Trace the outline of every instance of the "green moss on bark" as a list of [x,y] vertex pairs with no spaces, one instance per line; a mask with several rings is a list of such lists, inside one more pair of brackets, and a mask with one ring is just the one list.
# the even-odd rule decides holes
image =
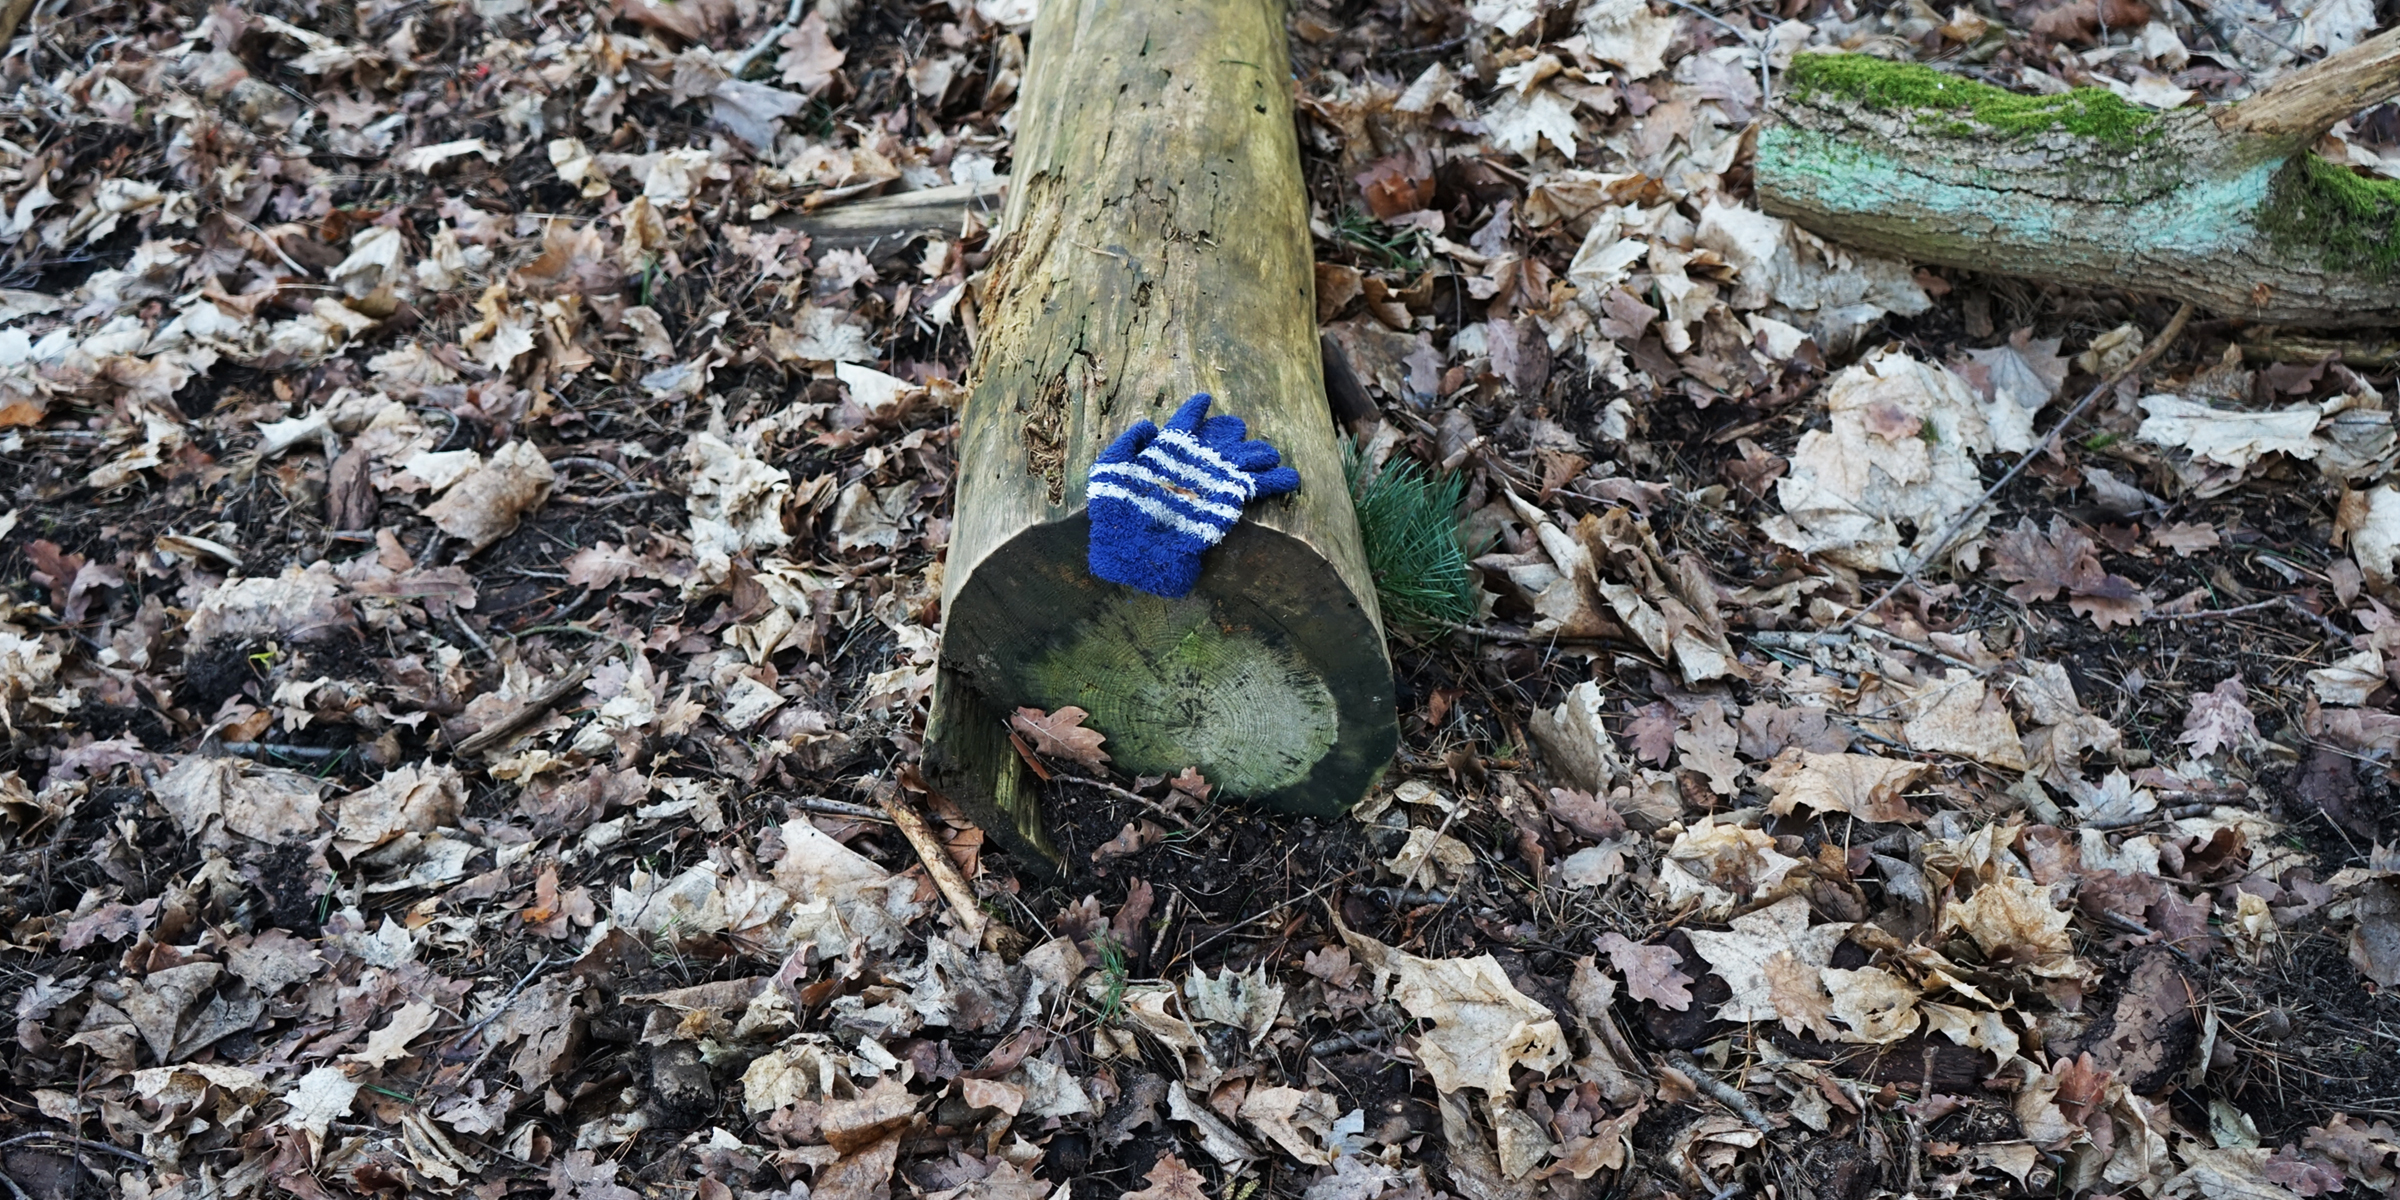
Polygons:
[[1918,64],[1893,62],[1857,54],[1804,54],[1795,56],[1786,75],[1787,88],[1798,96],[1821,95],[1857,103],[1879,112],[1924,112],[1923,128],[1930,133],[1963,138],[1985,136],[2028,138],[2060,131],[2127,150],[2157,138],[2160,128],[2159,114],[2131,104],[2105,89],[2080,88],[2061,95],[2028,96],[1951,75]]
[[2322,267],[2329,272],[2361,274],[2378,281],[2388,281],[2400,274],[2400,182],[2366,177],[2310,154],[2301,154],[2277,176],[2267,201],[2259,212],[2258,223],[2282,250],[2319,254]]

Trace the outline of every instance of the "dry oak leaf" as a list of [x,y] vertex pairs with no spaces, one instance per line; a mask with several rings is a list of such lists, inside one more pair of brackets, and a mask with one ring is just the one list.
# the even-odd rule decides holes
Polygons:
[[2238,676],[2224,679],[2210,692],[2194,697],[2179,743],[2189,746],[2194,758],[2205,758],[2225,748],[2244,751],[2257,743],[2259,734],[2254,716],[2247,703],[2247,692]]
[[1921,751],[1956,754],[2001,769],[2022,771],[2029,768],[2020,734],[2004,706],[1970,670],[1950,668],[1943,679],[1918,690],[1913,699],[1919,706],[1918,714],[1904,725],[1903,732],[1911,747]]
[[435,1010],[429,1003],[420,1000],[409,1002],[394,1012],[390,1021],[370,1033],[366,1045],[359,1051],[342,1056],[345,1061],[355,1061],[372,1068],[379,1068],[408,1055],[408,1044],[433,1026],[436,1018]]
[[1831,1013],[1851,1029],[1848,1040],[1876,1044],[1888,1044],[1902,1039],[1917,1031],[1921,1018],[1915,1007],[1919,991],[1902,978],[1876,967],[1868,966],[1853,970],[1826,967],[1820,974],[1831,998]]
[[445,533],[467,543],[469,554],[477,553],[514,531],[523,517],[544,504],[557,477],[539,450],[526,441],[504,444],[485,464],[461,480],[421,513]]
[[1676,744],[1676,734],[1679,718],[1672,706],[1662,700],[1642,708],[1626,729],[1626,736],[1637,757],[1660,766],[1665,765]]
[[1717,1019],[1732,1021],[1775,1020],[1783,1015],[1774,1002],[1772,982],[1767,971],[1768,961],[1780,954],[1818,968],[1829,964],[1834,948],[1851,928],[1845,922],[1809,926],[1810,904],[1804,897],[1794,896],[1732,920],[1730,931],[1687,930],[1695,950],[1732,991],[1716,1012]]
[[1988,956],[2005,956],[2020,964],[2067,954],[2072,950],[2068,929],[2073,914],[2054,905],[2048,887],[2018,876],[2003,875],[1980,884],[1968,899],[1945,906],[1943,928],[1958,928],[1967,933]]
[[1740,735],[1727,721],[1723,705],[1719,700],[1712,699],[1702,704],[1694,713],[1686,730],[1674,735],[1674,744],[1680,753],[1683,766],[1706,774],[1711,789],[1720,795],[1730,796],[1739,791],[1744,768],[1735,756]]
[[1681,970],[1681,955],[1671,947],[1634,943],[1619,933],[1611,932],[1600,939],[1598,945],[1625,978],[1628,994],[1637,999],[1650,1001],[1670,1011],[1685,1011],[1693,999],[1688,988],[1694,979]]
[[2174,551],[2180,557],[2187,558],[2200,551],[2214,548],[2221,544],[2219,533],[2213,526],[2189,523],[2176,523],[2150,531],[2150,541],[2157,547]]
[[1743,900],[1763,898],[1802,862],[1776,851],[1774,838],[1760,830],[1719,820],[1707,814],[1675,837],[1659,867],[1658,878],[1670,906],[1698,902],[1709,913],[1724,913]]
[[1204,1187],[1205,1179],[1173,1154],[1165,1154],[1160,1157],[1146,1176],[1150,1185],[1142,1190],[1122,1192],[1121,1200],[1208,1200]]
[[1864,754],[1817,754],[1796,749],[1785,752],[1761,781],[1776,792],[1768,810],[1775,815],[1787,815],[1803,804],[1817,813],[1847,813],[1872,823],[1920,823],[1924,818],[1907,803],[1901,793],[1926,768],[1925,764]]
[[1361,964],[1374,974],[1377,994],[1385,992],[1412,1017],[1433,1024],[1415,1046],[1416,1055],[1439,1091],[1448,1093],[1472,1086],[1503,1098],[1511,1092],[1510,1069],[1520,1064],[1541,1075],[1565,1062],[1569,1056],[1559,1022],[1549,1010],[1517,990],[1490,954],[1464,959],[1422,959],[1342,927],[1341,933]]
[[2016,582],[2007,593],[2024,604],[2053,598],[2062,590],[2068,593],[2070,608],[2105,630],[2113,624],[2136,624],[2148,609],[2148,599],[2131,581],[2103,570],[2096,556],[2094,543],[2061,517],[2054,517],[2046,535],[2024,518],[2016,528],[1994,537],[1992,575]]
[[1830,1019],[1833,1015],[1832,1001],[1822,979],[1823,966],[1804,962],[1788,951],[1780,951],[1767,959],[1762,968],[1776,1015],[1787,1030],[1826,1040],[1833,1040],[1838,1034]]
[[1106,737],[1100,731],[1083,728],[1081,723],[1089,716],[1082,708],[1069,705],[1047,714],[1035,707],[1020,707],[1010,720],[1011,728],[1032,740],[1036,751],[1046,756],[1072,760],[1095,769],[1110,761],[1110,756],[1100,748]]

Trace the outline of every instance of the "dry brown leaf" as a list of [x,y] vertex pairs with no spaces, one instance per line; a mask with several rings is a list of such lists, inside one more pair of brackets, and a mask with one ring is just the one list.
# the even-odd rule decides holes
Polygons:
[[228,832],[272,846],[316,835],[320,822],[319,784],[312,778],[293,771],[252,766],[241,759],[189,756],[157,781],[153,795],[186,834],[207,845],[226,846]]
[[1626,736],[1637,757],[1655,765],[1664,766],[1675,749],[1680,718],[1671,705],[1659,700],[1643,708],[1626,728]]
[[1830,1012],[1851,1029],[1847,1040],[1878,1044],[1889,1044],[1913,1034],[1922,1022],[1915,1006],[1920,992],[1900,977],[1877,967],[1870,966],[1852,970],[1826,967],[1820,974],[1830,996]]
[[1991,572],[1999,578],[2017,582],[2007,590],[2012,597],[2028,604],[2067,592],[2071,609],[2092,619],[2098,628],[2137,623],[2149,609],[2149,600],[2132,581],[2104,571],[2096,556],[2094,543],[2061,517],[2054,517],[2047,535],[2023,518],[2017,527],[1993,539]]
[[1833,1014],[1832,1001],[1822,979],[1823,966],[1806,963],[1787,951],[1778,951],[1762,964],[1762,972],[1767,982],[1772,1008],[1787,1030],[1826,1040],[1835,1038],[1838,1032],[1830,1021]]
[[1727,721],[1722,702],[1712,699],[1705,702],[1694,712],[1686,729],[1674,735],[1674,742],[1684,767],[1705,773],[1712,791],[1730,797],[1739,791],[1744,768],[1734,754],[1739,740],[1738,733]]
[[1818,813],[1848,813],[1866,821],[1881,823],[1920,823],[1924,818],[1902,798],[1905,787],[1927,768],[1924,764],[1863,754],[1819,754],[1796,750],[1786,751],[1761,781],[1776,792],[1768,810],[1777,815],[1789,814],[1802,805]]
[[2259,735],[2256,720],[2247,703],[2248,693],[2239,676],[2226,678],[2209,692],[2194,697],[2179,742],[2189,747],[2194,758],[2206,758],[2228,748],[2244,753],[2258,743]]
[[1498,1097],[1511,1094],[1510,1069],[1519,1065],[1543,1074],[1567,1060],[1563,1031],[1550,1011],[1518,991],[1490,954],[1464,959],[1427,959],[1412,955],[1345,928],[1341,932],[1361,964],[1374,974],[1377,994],[1386,992],[1413,1018],[1431,1023],[1414,1050],[1437,1089],[1445,1093],[1472,1086]]
[[1102,732],[1081,727],[1089,713],[1079,707],[1065,706],[1050,714],[1033,707],[1020,707],[1010,720],[1011,728],[1033,740],[1035,751],[1047,756],[1075,761],[1095,770],[1110,761],[1110,756],[1099,748],[1106,739]]
[[1848,924],[1832,923],[1809,926],[1810,906],[1805,897],[1793,896],[1733,920],[1729,931],[1687,929],[1695,950],[1731,989],[1731,996],[1717,1008],[1716,1018],[1729,1021],[1773,1020],[1782,1014],[1775,1004],[1767,963],[1779,954],[1815,968],[1829,964],[1833,950],[1850,928]]
[[1121,1200],[1208,1200],[1204,1178],[1170,1152],[1160,1156],[1147,1175],[1149,1187],[1122,1193]]
[[2012,961],[2023,962],[2069,953],[2072,945],[2068,929],[2073,914],[2054,905],[2049,888],[2019,876],[2003,875],[1980,884],[1967,900],[1950,904],[1944,910],[1944,928],[1959,928],[1968,934],[1987,955],[2008,957]]
[[556,476],[545,458],[529,441],[510,442],[492,455],[491,459],[456,484],[422,513],[445,533],[466,543],[469,554],[477,553],[510,534],[527,514],[540,507],[549,495]]
[[1670,947],[1634,943],[1619,933],[1611,932],[1600,938],[1598,945],[1625,978],[1628,993],[1636,999],[1647,1000],[1672,1011],[1685,1011],[1693,999],[1688,987],[1695,981],[1681,969],[1681,956]]
[[401,1006],[384,1026],[371,1032],[365,1045],[361,1050],[342,1056],[345,1061],[355,1061],[371,1068],[379,1068],[408,1055],[408,1044],[433,1026],[437,1016],[431,1005],[421,1000],[415,1000]]
[[1921,751],[1957,754],[1997,768],[2022,771],[2028,767],[2020,734],[2003,704],[1972,671],[1950,667],[1942,680],[1929,683],[1911,698],[1919,711],[1902,729],[1911,747]]

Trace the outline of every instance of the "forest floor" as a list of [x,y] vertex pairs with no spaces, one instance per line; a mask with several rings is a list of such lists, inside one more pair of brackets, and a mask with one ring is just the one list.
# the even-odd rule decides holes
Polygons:
[[[1477,617],[1393,635],[1403,749],[1382,787],[1340,821],[1263,816],[1185,780],[1126,779],[1068,760],[1045,794],[1065,873],[1002,852],[918,778],[954,463],[987,223],[858,247],[812,242],[809,215],[899,192],[1003,182],[1034,0],[794,6],[763,0],[169,0],[44,4],[0,61],[0,784],[0,1168],[17,1200],[377,1194],[775,1200],[1433,1200],[2129,1196],[2261,1200],[2394,1190],[2400,1119],[2400,624],[2389,607],[2400,534],[2390,354],[2200,316],[2044,453],[2040,435],[2171,324],[2165,303],[1921,269],[1822,243],[1755,208],[1747,162],[1793,53],[1846,50],[1935,63],[2028,94],[2091,86],[2145,106],[2234,100],[2380,26],[2368,0],[2004,0],[1979,8],[1821,0],[1700,8],[1673,0],[1298,0],[1290,16],[1322,323],[1373,412],[1351,424],[1369,462],[1415,461],[1461,482]],[[968,934],[883,805],[928,812],[993,931]],[[2339,127],[2318,151],[2365,172],[2400,163],[2390,106]]]

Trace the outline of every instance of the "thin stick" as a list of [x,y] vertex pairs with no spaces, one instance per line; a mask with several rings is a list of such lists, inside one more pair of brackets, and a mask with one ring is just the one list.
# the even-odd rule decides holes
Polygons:
[[45,1140],[112,1154],[146,1165],[155,1165],[148,1156],[113,1144],[51,1131],[38,1131],[0,1141],[0,1147],[13,1146],[36,1140]]
[[449,1043],[449,1049],[456,1050],[501,1016],[522,992],[554,961],[554,957],[546,955],[527,971],[491,1011],[465,1028]]
[[459,743],[453,753],[458,756],[470,757],[504,744],[554,706],[578,690],[589,676],[590,666],[578,664],[550,686],[534,696],[526,705]]
[[1060,781],[1071,782],[1099,789],[1123,799],[1131,800],[1185,830],[1191,830],[1195,828],[1190,821],[1161,802],[1104,780],[1053,770],[1052,777]]
[[896,786],[887,782],[878,789],[877,802],[913,847],[959,925],[981,946],[985,943],[991,920],[980,908],[966,879],[946,847],[914,805],[902,799]]
[[886,824],[896,824],[884,811],[876,807],[812,796],[793,796],[785,798],[787,804],[807,812]]
[[1967,509],[1954,518],[1930,547],[1913,563],[1900,580],[1885,589],[1873,601],[1835,626],[1831,632],[1845,632],[1879,609],[1902,589],[1914,585],[1920,572],[1939,559],[1982,510],[2035,459],[2049,452],[2068,428],[2102,396],[2125,378],[2146,367],[2180,336],[2194,311],[2194,305],[2185,301],[2156,338],[2128,364],[2101,380],[2063,417],[2035,447],[2023,455]]
[[805,5],[805,0],[791,0],[784,18],[768,30],[743,53],[728,66],[729,77],[738,81],[751,65],[781,38],[797,27]]
[[1729,1085],[1717,1079],[1700,1067],[1682,1050],[1668,1052],[1665,1058],[1668,1065],[1691,1080],[1696,1088],[1725,1107],[1763,1133],[1772,1135],[1774,1130],[1759,1109],[1746,1097]]

